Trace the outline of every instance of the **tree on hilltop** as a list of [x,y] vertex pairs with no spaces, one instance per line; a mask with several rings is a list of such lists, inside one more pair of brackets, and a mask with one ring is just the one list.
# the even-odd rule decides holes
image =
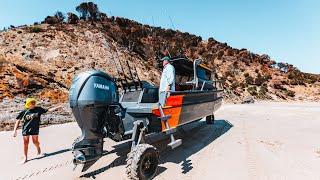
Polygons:
[[75,14],[70,12],[69,14],[68,12],[68,17],[67,22],[70,24],[77,24],[79,20],[79,17]]
[[58,11],[53,15],[55,16],[47,16],[42,23],[52,24],[56,24],[63,23],[63,22],[65,19],[65,17],[63,13],[59,11]]
[[84,2],[82,3],[76,7],[76,11],[80,14],[80,19],[87,20],[93,20],[93,21],[101,19],[100,18],[100,12],[98,7],[97,4],[96,4],[92,2]]
[[54,16],[61,24],[65,19],[65,16],[61,11],[57,11]]

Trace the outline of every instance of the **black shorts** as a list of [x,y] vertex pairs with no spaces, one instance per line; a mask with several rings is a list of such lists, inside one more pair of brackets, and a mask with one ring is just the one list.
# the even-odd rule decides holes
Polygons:
[[35,135],[39,135],[39,129],[35,129],[31,128],[32,129],[23,130],[22,133],[23,136]]

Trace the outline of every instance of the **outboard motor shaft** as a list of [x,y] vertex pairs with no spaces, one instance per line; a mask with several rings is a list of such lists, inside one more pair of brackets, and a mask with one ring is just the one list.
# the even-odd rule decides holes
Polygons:
[[[75,77],[72,83],[69,94],[69,102],[74,116],[82,132],[82,135],[76,139],[73,145],[74,163],[75,165],[80,164],[84,164],[82,171],[86,170],[102,156],[103,152],[103,138],[107,135],[106,131],[110,131],[108,121],[115,122],[114,118],[116,115],[114,111],[115,107],[118,103],[118,93],[116,84],[110,76],[103,72],[99,71],[88,71],[82,73]],[[121,118],[117,118],[117,123],[122,123]],[[115,127],[114,123],[111,127]],[[120,131],[114,129],[112,131]]]

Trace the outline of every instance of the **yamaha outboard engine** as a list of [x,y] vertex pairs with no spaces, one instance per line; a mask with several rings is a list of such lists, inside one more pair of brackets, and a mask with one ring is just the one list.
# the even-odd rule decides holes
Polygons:
[[86,170],[102,156],[103,152],[103,138],[108,136],[117,140],[120,140],[124,132],[121,117],[121,107],[118,102],[118,95],[116,83],[114,81],[110,76],[103,72],[99,71],[88,71],[82,73],[75,77],[72,83],[69,94],[70,107],[77,122],[82,131],[82,135],[76,139],[73,145],[74,163],[75,165],[80,164],[84,164],[82,171]]

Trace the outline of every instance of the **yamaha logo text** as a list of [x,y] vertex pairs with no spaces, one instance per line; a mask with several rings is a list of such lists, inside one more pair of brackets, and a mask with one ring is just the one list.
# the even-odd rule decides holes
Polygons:
[[94,88],[96,88],[105,90],[109,90],[109,86],[102,84],[95,83],[93,84]]

